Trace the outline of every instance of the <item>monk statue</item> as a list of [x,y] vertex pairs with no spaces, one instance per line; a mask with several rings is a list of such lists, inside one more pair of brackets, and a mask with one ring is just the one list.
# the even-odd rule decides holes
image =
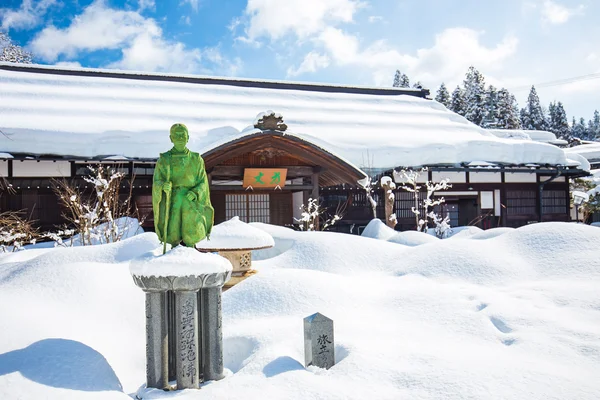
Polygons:
[[156,165],[153,177],[152,199],[154,216],[155,231],[159,238],[164,244],[163,254],[166,250],[166,243],[176,246],[182,242],[189,247],[193,247],[197,243],[210,235],[214,222],[214,210],[210,202],[209,185],[203,159],[198,153],[192,152],[186,146],[189,139],[189,135],[186,125],[177,122],[170,129],[170,140],[173,144],[173,148],[165,153],[161,153]]

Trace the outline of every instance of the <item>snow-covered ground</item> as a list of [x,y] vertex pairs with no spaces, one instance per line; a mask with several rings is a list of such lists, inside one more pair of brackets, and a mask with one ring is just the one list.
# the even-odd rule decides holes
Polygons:
[[[408,246],[394,242],[383,224],[373,224],[369,230],[380,239],[325,232],[299,232],[265,224],[251,224],[273,235],[276,247],[256,252],[254,266],[260,272],[223,294],[224,360],[230,375],[222,381],[209,383],[200,390],[177,393],[156,393],[158,398],[205,399],[597,399],[600,392],[600,229],[580,224],[554,223],[536,224],[517,229],[466,230],[445,241],[414,232],[402,239]],[[132,281],[128,263],[133,259],[160,246],[154,233],[145,233],[118,243],[92,247],[36,249],[0,255],[0,399],[129,399],[145,381],[144,294]],[[329,370],[303,367],[303,318],[318,311],[334,320],[337,364]]]

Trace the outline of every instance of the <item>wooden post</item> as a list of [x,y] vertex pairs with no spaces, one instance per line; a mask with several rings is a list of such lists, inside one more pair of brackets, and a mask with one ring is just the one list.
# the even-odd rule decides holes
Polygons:
[[[319,202],[319,172],[314,172],[311,176],[312,189],[311,196],[313,199],[317,200],[317,205]],[[319,223],[319,219],[317,218],[315,222],[315,230],[320,230]]]

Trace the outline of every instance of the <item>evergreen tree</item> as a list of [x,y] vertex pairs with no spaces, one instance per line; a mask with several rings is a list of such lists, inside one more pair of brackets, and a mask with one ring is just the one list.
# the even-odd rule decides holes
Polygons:
[[563,139],[569,141],[571,140],[571,129],[570,129],[566,113],[563,106],[561,102],[556,103],[550,103],[549,110],[549,126],[548,130],[556,135],[558,139]]
[[418,89],[423,89],[423,86],[421,82],[419,81],[417,81],[417,82],[413,84],[413,88]]
[[393,87],[400,87],[401,79],[401,74],[399,70],[396,70],[393,83]]
[[[547,121],[538,96],[534,86],[533,85],[530,91],[525,109],[525,119],[522,118],[521,122],[523,129],[530,130],[548,130],[549,126]],[[523,116],[523,111],[521,112],[522,116]]]
[[519,116],[520,122],[522,129],[526,129],[525,127],[531,125],[529,115],[526,109],[527,108],[521,108],[519,112]]
[[496,113],[496,129],[520,129],[521,127],[518,108],[514,95],[510,94],[508,90],[504,88],[497,92]]
[[579,139],[584,140],[588,140],[587,137],[588,137],[587,132],[586,126],[584,118],[580,118],[579,122],[576,122],[575,117],[573,117],[573,121],[572,136]]
[[485,116],[486,101],[484,76],[472,66],[470,66],[464,81],[464,100],[466,108],[465,111],[465,117],[470,121],[482,127]]
[[593,140],[597,141],[600,140],[600,114],[597,109],[596,111],[595,109],[593,119],[588,122],[588,132],[589,140]]
[[460,115],[464,116],[466,109],[465,105],[464,92],[458,85],[453,92],[450,106],[450,110]]
[[410,88],[410,82],[408,77],[406,74],[402,74],[400,78],[400,87],[405,88]]
[[486,128],[495,128],[498,124],[498,93],[496,88],[491,84],[486,92],[485,111],[485,115],[482,126]]
[[17,45],[15,45],[7,34],[0,32],[0,61],[5,61],[19,63],[32,63],[32,54],[28,52],[21,47]]
[[450,95],[443,81],[438,90],[436,95],[435,100],[444,105],[445,107],[450,108],[451,104],[451,100]]

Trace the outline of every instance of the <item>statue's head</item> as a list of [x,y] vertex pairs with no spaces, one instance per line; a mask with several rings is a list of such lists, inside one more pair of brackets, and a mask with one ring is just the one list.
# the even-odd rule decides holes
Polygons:
[[189,139],[189,136],[187,128],[184,124],[180,123],[175,123],[170,129],[170,139],[174,146],[176,150],[180,151],[184,150]]

